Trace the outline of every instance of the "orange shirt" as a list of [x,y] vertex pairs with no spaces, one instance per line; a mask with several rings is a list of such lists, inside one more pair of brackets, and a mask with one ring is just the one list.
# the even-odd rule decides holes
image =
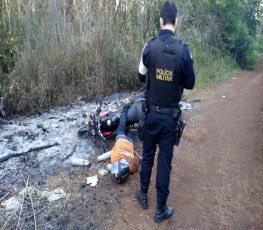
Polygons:
[[130,165],[130,172],[132,173],[136,173],[138,169],[138,163],[136,163],[136,161],[134,153],[134,148],[133,144],[126,139],[122,138],[119,138],[115,143],[115,144],[112,150],[111,151],[111,163],[113,163],[117,160],[121,158],[124,158],[128,160]]

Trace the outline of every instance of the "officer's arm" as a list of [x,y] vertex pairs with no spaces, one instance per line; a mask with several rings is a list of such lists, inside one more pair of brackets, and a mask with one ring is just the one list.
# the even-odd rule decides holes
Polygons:
[[139,71],[138,76],[139,81],[144,82],[145,82],[146,77],[148,70],[149,54],[150,49],[149,44],[150,43],[147,43],[144,48],[143,51],[140,62],[138,70]]
[[183,88],[188,89],[190,90],[194,88],[195,82],[195,75],[193,65],[193,61],[192,56],[187,46],[185,44],[184,47],[183,53],[182,66],[182,70],[184,74],[183,83]]

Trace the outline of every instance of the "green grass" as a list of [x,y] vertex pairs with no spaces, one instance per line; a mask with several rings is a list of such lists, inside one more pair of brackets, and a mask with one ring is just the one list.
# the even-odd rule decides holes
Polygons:
[[202,88],[207,86],[211,84],[215,84],[224,80],[228,78],[240,69],[238,67],[232,58],[227,55],[224,55],[218,52],[214,52],[200,51],[197,56],[195,60],[196,80],[196,87],[198,88]]

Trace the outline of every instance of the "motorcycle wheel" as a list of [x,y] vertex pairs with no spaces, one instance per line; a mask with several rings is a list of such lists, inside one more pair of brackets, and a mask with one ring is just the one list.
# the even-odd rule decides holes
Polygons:
[[81,137],[87,137],[89,134],[89,125],[86,125],[82,127],[78,130],[78,135]]

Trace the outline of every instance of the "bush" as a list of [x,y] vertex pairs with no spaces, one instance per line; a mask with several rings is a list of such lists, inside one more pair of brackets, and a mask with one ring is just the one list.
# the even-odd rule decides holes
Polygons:
[[219,50],[215,49],[209,51],[202,49],[200,49],[194,57],[196,74],[196,87],[199,88],[205,87],[211,84],[215,84],[222,81],[226,79],[238,70],[237,66],[233,59],[229,56],[220,52]]
[[257,57],[254,51],[252,50],[246,50],[244,54],[244,68],[251,70],[254,70],[256,68],[257,58]]
[[[113,27],[116,23],[109,24],[107,15],[104,16],[104,10],[112,10],[100,8],[95,12],[90,8],[86,8],[86,2],[79,3],[71,7],[78,10],[80,14],[71,14],[69,19],[65,16],[65,12],[61,11],[59,4],[51,8],[49,7],[50,1],[44,2],[36,0],[35,11],[31,11],[30,2],[25,9],[25,15],[21,15],[21,21],[24,21],[23,28],[26,32],[22,38],[22,46],[18,48],[17,61],[15,67],[15,71],[9,74],[10,84],[6,90],[7,95],[5,101],[5,107],[9,114],[15,113],[26,114],[30,114],[39,112],[57,105],[64,105],[74,101],[77,97],[82,96],[87,100],[92,100],[98,97],[129,88],[131,90],[139,86],[135,77],[141,45],[140,43],[135,44],[129,31],[127,27],[127,34],[120,30],[120,25]],[[128,20],[124,18],[118,21],[123,24],[123,19]],[[125,24],[128,28],[132,24]],[[79,20],[78,16],[82,16],[81,21]],[[143,38],[137,38],[142,42]],[[92,22],[96,20],[96,25]],[[89,4],[93,4],[92,0]]]
[[262,53],[263,53],[263,35],[258,35],[256,41],[256,47],[255,47],[257,52]]

